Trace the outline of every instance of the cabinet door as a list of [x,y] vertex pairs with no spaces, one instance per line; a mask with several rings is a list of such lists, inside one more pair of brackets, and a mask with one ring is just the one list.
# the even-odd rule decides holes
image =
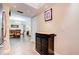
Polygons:
[[43,55],[47,55],[48,53],[48,38],[42,37],[42,53]]
[[54,50],[54,39],[50,38],[48,40],[48,48],[52,50]]
[[42,47],[48,47],[48,39],[46,38],[42,38]]
[[41,44],[41,40],[38,36],[36,39],[36,49],[41,55],[41,48],[42,50],[41,46],[42,48]]
[[54,36],[52,39],[51,36],[48,40],[48,52],[50,55],[54,55]]

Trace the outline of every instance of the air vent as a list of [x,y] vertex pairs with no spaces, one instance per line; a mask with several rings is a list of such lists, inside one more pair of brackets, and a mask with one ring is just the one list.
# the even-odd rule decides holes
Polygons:
[[22,11],[18,11],[16,12],[23,13]]

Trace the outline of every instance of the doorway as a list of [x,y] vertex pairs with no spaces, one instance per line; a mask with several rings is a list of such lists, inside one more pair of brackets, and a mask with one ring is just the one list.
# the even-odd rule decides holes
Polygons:
[[[29,48],[31,48],[31,52],[33,49],[32,49],[34,47],[30,40],[31,40],[31,18],[23,14],[23,13],[19,13],[17,10],[12,9],[10,10],[10,20],[9,20],[9,36],[10,36],[10,46],[11,46],[11,50],[12,50],[11,54],[18,54],[18,51],[16,51],[16,50],[21,50],[21,51],[19,51],[19,52],[21,52],[21,53],[19,53],[20,55],[23,52],[23,54],[26,54],[26,53],[24,53],[21,49],[23,49],[23,48],[25,49],[29,49],[30,50]],[[24,44],[26,44],[26,46],[23,47]],[[15,50],[17,53],[15,53]],[[24,48],[24,47],[26,47],[26,48]],[[28,45],[28,46],[27,45]],[[30,45],[30,46],[29,45]],[[29,46],[29,47],[28,46]],[[27,50],[26,50],[27,51]],[[29,52],[28,52],[29,53]]]

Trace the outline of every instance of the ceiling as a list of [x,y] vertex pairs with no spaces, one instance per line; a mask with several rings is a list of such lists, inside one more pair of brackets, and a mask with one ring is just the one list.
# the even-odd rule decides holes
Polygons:
[[27,5],[31,6],[36,9],[38,9],[44,5],[46,3],[27,3]]
[[22,14],[29,17],[33,17],[34,16],[38,13],[39,9],[45,5],[44,3],[11,3],[9,4],[11,8],[11,10],[15,10],[16,12],[19,11],[24,12],[20,14]]

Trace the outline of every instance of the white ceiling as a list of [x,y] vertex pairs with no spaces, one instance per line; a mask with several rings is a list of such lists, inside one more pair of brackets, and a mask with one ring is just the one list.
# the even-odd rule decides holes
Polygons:
[[44,3],[27,3],[27,5],[29,5],[36,9],[38,9],[44,5]]
[[23,15],[30,17],[31,17],[35,16],[38,12],[39,9],[44,5],[46,4],[40,3],[11,3],[9,4],[11,8],[11,10],[19,11],[18,10],[23,12]]

